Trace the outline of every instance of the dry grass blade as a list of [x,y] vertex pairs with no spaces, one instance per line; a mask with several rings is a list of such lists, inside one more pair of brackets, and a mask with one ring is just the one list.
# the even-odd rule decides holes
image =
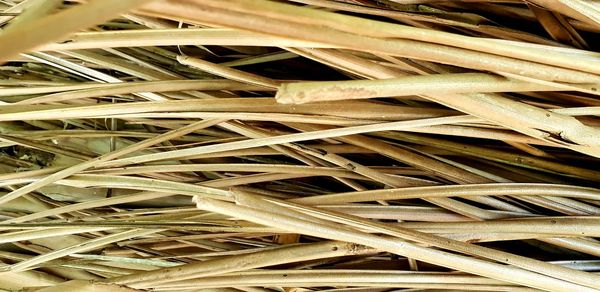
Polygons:
[[267,44],[272,46],[293,47],[309,47],[313,48],[328,47],[332,46],[313,42],[296,40],[262,35],[250,32],[236,30],[223,28],[187,28],[185,29],[169,29],[135,30],[102,31],[94,32],[83,32],[72,34],[66,42],[44,44],[39,47],[40,51],[85,49],[98,48],[116,48],[134,46],[158,46],[191,45],[199,44],[225,46],[241,45],[246,46],[260,46]]
[[596,289],[589,289],[578,285],[574,285],[548,277],[538,276],[540,274],[528,273],[524,271],[467,258],[424,249],[406,242],[391,238],[387,238],[365,234],[356,231],[332,227],[320,222],[314,223],[292,217],[294,214],[280,215],[275,222],[271,213],[257,209],[240,207],[232,204],[209,199],[202,199],[196,198],[196,203],[199,208],[238,217],[258,223],[272,225],[283,229],[301,231],[306,234],[328,238],[356,242],[382,250],[434,263],[468,272],[514,283],[529,285],[532,287],[556,291],[575,289],[594,291]]
[[[477,68],[544,80],[577,83],[597,83],[599,79],[594,73],[584,77],[581,71],[573,70],[569,72],[564,68],[537,64],[526,64],[521,60],[499,58],[497,55],[484,55],[478,52],[461,51],[452,47],[438,48],[428,43],[420,43],[416,44],[402,40],[391,40],[386,38],[394,35],[372,35],[364,36],[359,33],[351,34],[356,29],[356,25],[350,25],[349,20],[333,23],[333,19],[339,19],[333,14],[319,13],[311,14],[308,10],[271,2],[240,2],[235,5],[233,11],[220,9],[218,5],[210,1],[205,1],[200,4],[180,3],[166,7],[161,3],[145,6],[155,14],[167,16],[175,15],[190,21],[208,22],[216,24],[240,28],[250,28],[255,31],[277,35],[287,35],[304,40],[335,44],[352,49],[402,56],[471,68]],[[587,126],[574,119],[540,110],[535,107],[522,105],[494,95],[472,94],[452,98],[453,102],[442,96],[428,96],[433,100],[461,111],[499,122],[528,135],[566,145],[574,143],[572,148],[600,158],[600,153],[598,149],[600,133],[596,128]],[[332,28],[324,28],[305,24],[312,20]],[[367,22],[364,26],[377,28],[379,23]],[[292,21],[282,21],[283,17],[291,17]],[[462,56],[448,59],[449,54]],[[475,63],[466,64],[465,60],[474,60]],[[260,3],[269,9],[259,9]],[[367,47],[357,46],[358,43],[367,45]],[[195,10],[203,15],[193,14]],[[323,18],[317,19],[317,14]],[[299,18],[295,23],[293,18]],[[552,76],[542,76],[547,73]],[[400,26],[396,30],[403,30]],[[593,57],[592,62],[598,59]],[[573,55],[569,58],[577,58]]]
[[229,0],[78,0],[74,1],[0,0],[0,291],[117,291],[330,292],[455,291],[600,291],[600,100],[600,7],[594,1],[576,0],[391,0]]
[[[362,99],[379,97],[394,96],[429,95],[433,94],[491,92],[516,92],[539,91],[560,91],[555,87],[540,85],[481,74],[468,73],[460,74],[440,74],[424,76],[411,76],[402,78],[366,81],[360,80],[341,82],[322,82],[290,83],[281,85],[276,96],[279,103],[293,103],[298,104],[311,102],[353,99]],[[592,87],[599,85],[588,85]]]
[[20,188],[0,197],[0,204],[2,204],[45,186],[59,180],[97,165],[101,163],[115,159],[133,152],[138,151],[155,144],[170,140],[178,136],[222,122],[224,120],[210,120],[206,121],[201,121],[179,129],[158,136],[110,153],[105,154],[97,158],[89,160],[80,164],[75,165],[57,172],[42,179],[36,181],[26,186]]
[[207,262],[202,262],[180,266],[173,268],[167,268],[149,272],[109,279],[107,282],[122,284],[126,284],[133,287],[150,285],[154,283],[166,282],[186,279],[192,277],[198,277],[204,275],[216,275],[231,272],[285,263],[315,259],[356,254],[363,252],[369,252],[369,249],[350,244],[338,242],[323,242],[316,244],[312,244],[284,247],[256,253],[249,253],[246,255],[222,258]]
[[[100,23],[118,15],[120,13],[149,2],[148,0],[135,0],[117,1],[110,0],[106,1],[91,1],[90,3],[69,9],[47,17],[31,18],[19,22],[0,33],[0,43],[4,44],[0,50],[0,61],[5,61],[19,53],[25,52],[35,48],[36,46],[53,41],[59,40],[70,33],[89,26]],[[52,29],[46,30],[51,27]]]
[[600,9],[599,5],[595,1],[575,0],[561,0],[557,1],[539,0],[532,0],[532,2],[559,12],[576,19],[580,20],[596,27],[600,26]]

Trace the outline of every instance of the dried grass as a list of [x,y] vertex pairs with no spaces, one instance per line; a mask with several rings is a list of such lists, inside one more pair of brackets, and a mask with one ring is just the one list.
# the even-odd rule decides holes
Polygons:
[[0,188],[0,291],[299,291],[600,291],[600,189],[596,188],[600,178],[600,42],[600,3],[582,0],[535,1],[349,0],[118,0],[60,1],[0,0]]

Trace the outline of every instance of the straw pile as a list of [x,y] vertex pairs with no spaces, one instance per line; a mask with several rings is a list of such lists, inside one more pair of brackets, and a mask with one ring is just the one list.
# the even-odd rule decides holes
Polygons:
[[600,2],[584,0],[286,0],[94,0],[90,1],[4,0],[0,2],[0,185],[0,291],[291,291],[600,291],[600,188],[600,52]]

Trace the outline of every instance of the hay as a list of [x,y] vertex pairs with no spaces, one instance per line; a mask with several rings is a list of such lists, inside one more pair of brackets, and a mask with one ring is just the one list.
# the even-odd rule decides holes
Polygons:
[[10,291],[406,291],[458,290],[489,291],[600,291],[600,189],[596,188],[600,178],[600,52],[600,5],[594,1],[352,0],[200,0],[106,0],[74,1],[0,0],[0,175],[0,289]]

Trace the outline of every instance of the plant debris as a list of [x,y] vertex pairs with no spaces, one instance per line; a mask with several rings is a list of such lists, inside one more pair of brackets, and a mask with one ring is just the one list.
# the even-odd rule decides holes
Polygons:
[[234,291],[295,292],[324,291],[600,291],[600,90],[600,2],[583,0],[388,0],[93,0],[81,1],[1,0],[0,11],[0,291]]

